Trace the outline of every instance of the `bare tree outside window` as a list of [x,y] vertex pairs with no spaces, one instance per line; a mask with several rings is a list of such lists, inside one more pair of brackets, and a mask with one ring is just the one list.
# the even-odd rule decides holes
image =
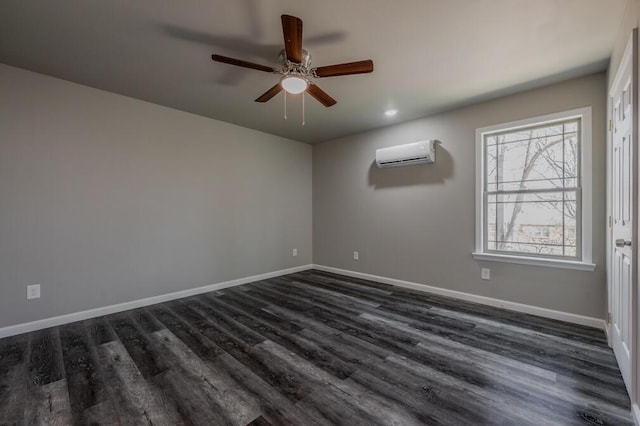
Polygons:
[[580,118],[566,121],[484,135],[485,168],[486,248],[489,251],[545,255],[549,256],[577,258],[579,253],[577,236],[580,182],[579,160],[580,156]]

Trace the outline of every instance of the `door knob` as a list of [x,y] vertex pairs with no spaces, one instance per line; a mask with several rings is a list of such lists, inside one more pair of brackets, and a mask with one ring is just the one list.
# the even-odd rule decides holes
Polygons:
[[628,240],[620,239],[616,239],[615,241],[615,245],[618,247],[630,246],[632,245],[632,241]]

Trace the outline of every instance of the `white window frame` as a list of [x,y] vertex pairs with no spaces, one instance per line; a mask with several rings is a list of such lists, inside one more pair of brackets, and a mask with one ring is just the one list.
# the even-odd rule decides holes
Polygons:
[[[596,265],[592,263],[592,150],[592,107],[586,107],[577,109],[500,124],[476,129],[476,227],[474,259],[478,260],[502,262],[560,268],[594,271]],[[485,191],[485,149],[484,138],[486,134],[508,131],[523,127],[537,125],[572,119],[580,118],[581,127],[580,156],[581,203],[580,207],[581,219],[581,260],[570,260],[526,255],[485,252],[484,232],[485,222],[484,211]]]

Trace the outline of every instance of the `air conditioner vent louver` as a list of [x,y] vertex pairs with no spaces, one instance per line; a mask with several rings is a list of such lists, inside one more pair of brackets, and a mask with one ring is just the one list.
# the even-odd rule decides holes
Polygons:
[[377,166],[382,168],[403,166],[407,165],[427,163],[431,163],[435,161],[435,146],[441,142],[434,140],[426,140],[413,143],[384,148],[376,150],[376,162]]

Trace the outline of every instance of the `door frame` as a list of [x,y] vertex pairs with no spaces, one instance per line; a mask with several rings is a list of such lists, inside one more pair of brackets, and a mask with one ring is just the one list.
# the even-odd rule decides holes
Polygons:
[[[638,144],[638,135],[640,130],[638,116],[639,116],[638,105],[640,86],[638,78],[638,28],[634,28],[630,35],[622,58],[617,69],[619,70],[626,66],[631,65],[632,69],[631,81],[634,86],[632,92],[633,99],[632,134],[631,145],[633,149],[632,158],[632,167],[633,185],[632,189],[633,203],[632,220],[633,232],[632,283],[631,317],[632,341],[630,346],[632,353],[629,393],[633,409],[633,414],[637,424],[640,424],[640,372],[637,368],[640,364],[640,355],[638,351],[638,343],[640,339],[640,327],[638,327],[638,306],[640,306],[640,295],[638,289],[638,267],[640,254],[638,248],[638,242],[640,238],[640,231],[638,227],[638,213],[640,206],[640,200],[638,196],[639,165],[640,150]],[[611,258],[613,253],[612,202],[613,195],[612,168],[613,154],[612,127],[611,122],[613,109],[611,99],[612,92],[619,82],[616,74],[612,83],[608,88],[607,93],[606,187],[607,214],[606,239],[607,314],[606,329],[608,344],[612,347],[611,336],[611,324],[608,317],[612,311],[611,282],[613,272]]]

